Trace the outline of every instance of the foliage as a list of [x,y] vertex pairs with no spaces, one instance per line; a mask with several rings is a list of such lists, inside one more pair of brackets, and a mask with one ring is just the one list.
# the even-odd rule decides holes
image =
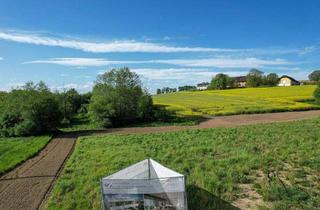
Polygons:
[[127,68],[122,68],[118,69],[113,69],[98,77],[97,82],[93,89],[92,95],[89,107],[91,117],[96,121],[101,123],[102,125],[106,126],[110,124],[113,126],[118,126],[132,123],[138,121],[144,121],[152,119],[152,98],[142,89],[140,80],[138,75]]
[[261,71],[257,69],[251,69],[247,76],[246,77],[246,82],[247,82],[246,86],[249,87],[257,87],[263,85],[263,74],[265,74]]
[[187,91],[196,90],[196,86],[184,85],[186,86],[180,86],[178,87],[178,91]]
[[73,88],[72,88],[68,90],[64,90],[64,91],[60,93],[56,93],[59,100],[59,106],[63,115],[63,122],[66,123],[70,121],[73,116],[77,113],[80,108],[82,104],[81,95]]
[[13,168],[17,165],[34,155],[43,148],[45,147],[45,146],[49,141],[51,137],[49,136],[40,136],[36,137],[30,137],[8,138],[0,138],[0,175]]
[[[221,199],[231,202],[237,199],[241,189],[240,184],[249,183],[253,184],[255,190],[276,206],[287,205],[295,209],[317,209],[320,205],[320,184],[317,177],[320,170],[320,118],[316,119],[284,123],[264,124],[234,128],[223,128],[196,130],[188,130],[176,132],[128,135],[111,135],[96,137],[82,137],[78,141],[74,152],[68,161],[61,175],[55,185],[48,203],[48,209],[100,209],[101,196],[99,183],[100,179],[143,159],[150,157],[171,168],[187,176],[187,185],[189,209],[225,209],[225,206],[214,206],[217,200]],[[268,192],[264,185],[268,186],[267,172],[271,170],[280,171],[284,180],[291,185],[287,194],[279,182],[271,182],[273,188]],[[303,168],[307,171],[303,180],[296,170]],[[277,192],[281,197],[275,200],[270,196],[272,192]],[[258,177],[254,175],[258,170],[263,174]],[[304,186],[302,181],[309,181]],[[285,169],[284,165],[292,166]]]
[[248,113],[256,113],[282,111],[303,110],[316,109],[320,107],[305,100],[313,100],[313,96],[312,94],[315,89],[315,86],[292,86],[290,87],[275,87],[253,88],[234,89],[226,90],[195,91],[185,92],[180,92],[162,95],[157,95],[153,96],[155,105],[167,106],[167,110],[174,112],[178,115],[190,116],[195,115],[226,115]]
[[62,124],[59,128],[59,130],[66,132],[77,131],[99,130],[103,129],[102,125],[99,124],[99,123],[91,121],[88,114],[84,113],[78,113],[71,118],[69,123],[67,124]]
[[313,94],[314,94],[314,98],[316,99],[316,103],[320,104],[320,81],[319,84],[318,84],[316,89],[315,90]]
[[316,82],[320,81],[320,70],[316,70],[314,71],[308,76],[311,81],[318,81]]
[[266,86],[277,86],[277,85],[279,82],[279,78],[277,74],[275,73],[271,73],[269,74],[263,78],[264,82],[262,83]]
[[234,86],[235,81],[227,75],[222,73],[218,73],[214,78],[213,77],[210,84],[209,89],[213,89],[220,90],[234,87],[235,85]]
[[163,94],[168,93],[177,92],[177,88],[164,87],[161,89],[157,89],[157,94]]
[[42,82],[35,84],[29,82],[20,89],[15,89],[5,95],[2,101],[0,101],[0,136],[22,136],[35,135],[55,130],[59,124],[62,117],[62,115],[56,95],[50,92],[46,85]]

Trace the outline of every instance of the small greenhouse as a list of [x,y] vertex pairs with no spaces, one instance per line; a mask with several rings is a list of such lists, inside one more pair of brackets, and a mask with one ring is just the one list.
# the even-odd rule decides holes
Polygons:
[[151,159],[146,159],[111,175],[101,179],[101,184],[103,200],[102,204],[104,210],[182,210],[187,210],[187,202],[185,188],[185,176],[163,166],[157,162]]

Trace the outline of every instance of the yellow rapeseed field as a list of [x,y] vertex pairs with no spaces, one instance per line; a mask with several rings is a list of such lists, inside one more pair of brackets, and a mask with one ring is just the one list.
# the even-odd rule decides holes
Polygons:
[[174,111],[179,115],[224,115],[248,113],[253,113],[270,112],[283,111],[306,110],[319,108],[320,107],[310,102],[313,98],[313,92],[316,86],[310,85],[304,86],[278,87],[254,88],[248,88],[224,90],[192,91],[178,92],[174,93],[157,95],[153,96],[154,102],[156,104],[166,106],[168,110]]

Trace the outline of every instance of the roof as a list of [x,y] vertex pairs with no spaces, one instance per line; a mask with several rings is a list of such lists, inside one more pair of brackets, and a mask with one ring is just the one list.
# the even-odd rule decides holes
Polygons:
[[163,166],[159,163],[151,159],[146,159],[144,160],[139,162],[119,171],[115,173],[104,178],[102,179],[150,179],[167,178],[177,177],[181,177],[185,176],[183,175]]
[[280,77],[279,80],[283,78],[287,78],[293,81],[293,82],[300,83],[300,82],[291,77],[287,75],[284,75]]
[[235,77],[231,77],[236,81],[234,82],[246,82],[246,76],[239,76]]

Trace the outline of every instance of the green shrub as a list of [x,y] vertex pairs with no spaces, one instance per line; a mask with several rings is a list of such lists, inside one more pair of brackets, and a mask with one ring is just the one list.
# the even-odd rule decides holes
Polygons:
[[59,124],[62,118],[58,101],[55,95],[49,91],[43,83],[35,85],[32,83],[28,83],[21,89],[15,89],[5,95],[0,102],[1,111],[0,112],[0,136],[24,136],[35,135],[55,130]]
[[153,117],[152,102],[152,98],[142,89],[140,80],[138,75],[132,72],[127,68],[121,68],[119,69],[113,69],[98,77],[97,82],[93,89],[92,95],[89,107],[89,111],[91,118],[95,121],[100,123],[105,126],[111,125],[114,126],[118,126],[133,123],[139,121],[144,121],[149,120]]
[[235,81],[227,75],[222,73],[218,73],[214,78],[212,78],[209,89],[215,89],[220,90],[234,87],[234,85]]

